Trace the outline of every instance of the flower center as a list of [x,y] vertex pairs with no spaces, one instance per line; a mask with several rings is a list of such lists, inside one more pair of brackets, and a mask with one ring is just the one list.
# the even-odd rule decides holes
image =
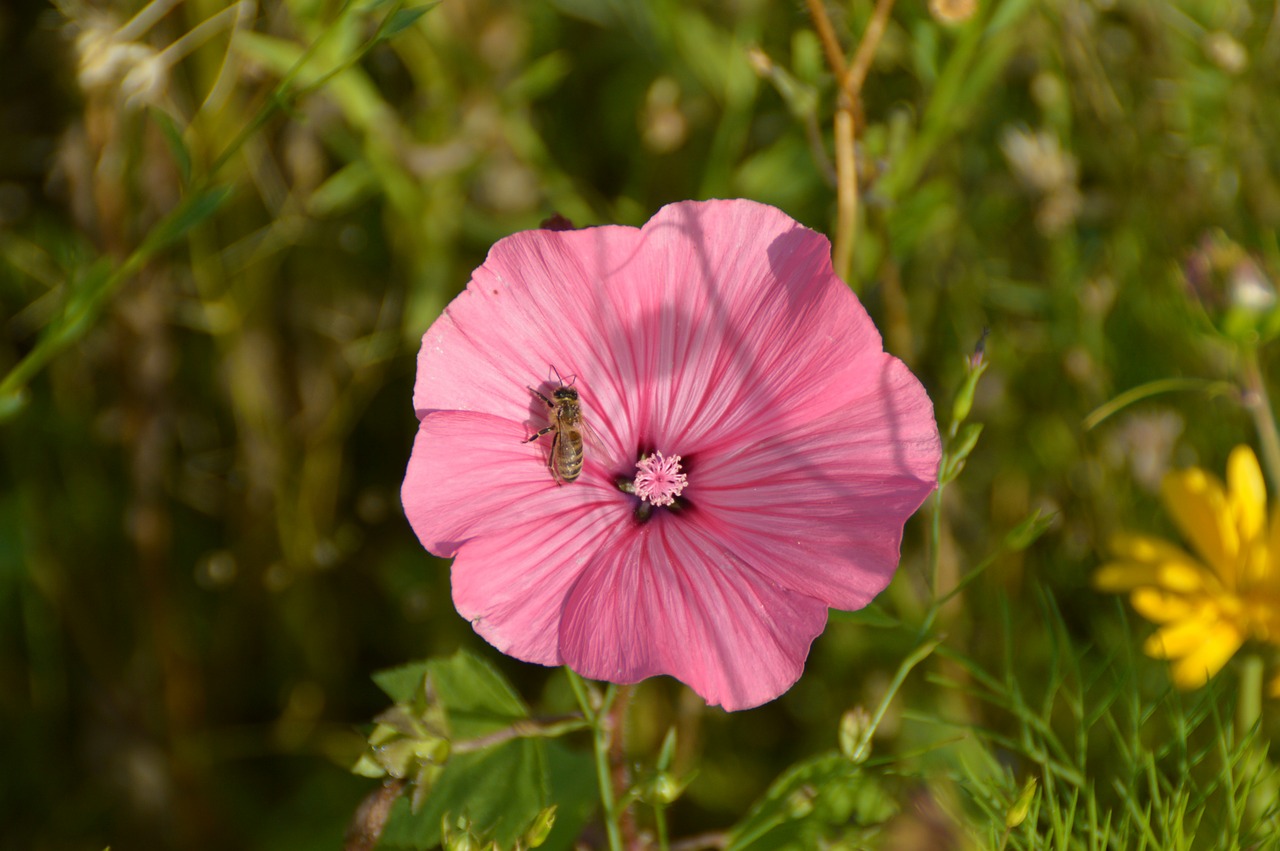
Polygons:
[[687,475],[681,472],[680,455],[665,457],[660,453],[646,456],[637,463],[637,472],[634,482],[634,493],[647,503],[656,506],[670,506],[688,484]]

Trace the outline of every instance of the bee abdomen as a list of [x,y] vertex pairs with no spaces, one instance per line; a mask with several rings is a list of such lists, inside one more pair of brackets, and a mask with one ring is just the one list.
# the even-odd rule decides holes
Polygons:
[[557,451],[557,467],[561,479],[566,482],[575,481],[580,475],[583,464],[583,444],[581,434],[576,429],[566,432],[566,439],[558,441]]

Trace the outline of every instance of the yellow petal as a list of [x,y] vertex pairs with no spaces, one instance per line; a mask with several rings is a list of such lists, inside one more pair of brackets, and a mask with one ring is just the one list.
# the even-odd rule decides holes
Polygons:
[[1211,677],[1218,672],[1242,645],[1243,637],[1233,624],[1226,622],[1219,622],[1210,629],[1203,632],[1203,640],[1192,652],[1182,658],[1173,665],[1173,678],[1176,685],[1183,689],[1192,689],[1201,686]]
[[1271,678],[1267,688],[1268,696],[1272,698],[1280,698],[1280,674],[1278,674]]
[[1249,594],[1252,589],[1268,582],[1273,570],[1273,554],[1265,537],[1261,535],[1250,543],[1242,554],[1242,572],[1235,590],[1245,595]]
[[1162,562],[1183,561],[1194,564],[1194,559],[1181,548],[1161,538],[1146,535],[1130,533],[1117,533],[1112,536],[1109,542],[1109,549],[1118,559],[1155,564]]
[[1164,659],[1171,659],[1183,657],[1193,653],[1204,643],[1214,623],[1198,618],[1191,618],[1166,625],[1160,628],[1145,641],[1143,647],[1145,653],[1153,658]]
[[1265,573],[1269,576],[1280,572],[1280,502],[1273,508],[1270,519],[1267,548],[1268,552],[1267,565]]
[[1207,569],[1192,562],[1183,562],[1163,564],[1142,564],[1130,562],[1112,562],[1102,566],[1093,574],[1093,586],[1101,592],[1120,593],[1142,587],[1157,587],[1174,592],[1189,593],[1202,590],[1206,586]]
[[1242,445],[1234,448],[1229,456],[1227,470],[1227,479],[1230,503],[1242,540],[1251,541],[1263,531],[1266,517],[1266,493],[1264,479],[1256,457],[1248,446]]
[[1130,598],[1134,609],[1148,620],[1157,623],[1166,623],[1191,617],[1199,611],[1197,605],[1185,596],[1150,587],[1134,589]]
[[1239,534],[1223,486],[1217,478],[1197,467],[1186,470],[1167,474],[1162,485],[1162,492],[1169,512],[1184,535],[1202,557],[1208,566],[1229,582],[1235,582],[1235,562],[1239,547]]

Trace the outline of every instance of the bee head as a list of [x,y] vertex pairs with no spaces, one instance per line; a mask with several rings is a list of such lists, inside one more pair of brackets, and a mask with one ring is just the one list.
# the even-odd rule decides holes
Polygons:
[[578,391],[574,387],[562,386],[554,391],[553,398],[558,401],[578,401],[579,397]]

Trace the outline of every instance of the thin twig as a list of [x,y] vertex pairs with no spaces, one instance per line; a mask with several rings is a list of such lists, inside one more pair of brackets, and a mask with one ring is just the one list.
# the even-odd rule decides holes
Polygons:
[[824,4],[821,0],[806,0],[809,12],[822,45],[829,65],[837,81],[843,81],[846,71],[844,52],[837,38]]
[[403,779],[389,780],[366,795],[356,810],[347,828],[343,847],[345,851],[370,851],[377,846],[393,805],[405,790],[409,782]]
[[835,115],[835,139],[837,194],[837,218],[833,251],[833,263],[836,274],[846,282],[850,281],[852,254],[857,225],[858,201],[857,172],[855,150],[855,121],[851,105],[842,94],[841,104]]
[[510,726],[476,738],[454,741],[451,747],[452,753],[463,753],[483,750],[519,738],[544,738],[555,737],[571,731],[586,728],[590,725],[583,715],[578,713],[536,719],[523,719],[515,722]]
[[880,41],[887,27],[888,20],[894,4],[894,0],[877,0],[876,6],[860,41],[853,60],[846,73],[840,76],[842,90],[856,104],[860,99],[860,93],[867,74],[873,61]]
[[829,17],[821,0],[807,0],[807,6],[831,69],[840,87],[839,100],[834,118],[836,164],[837,218],[833,242],[833,263],[836,274],[846,281],[850,281],[851,263],[857,231],[858,199],[858,181],[855,145],[861,108],[860,93],[893,8],[894,0],[877,0],[876,6],[855,52],[852,65],[846,65],[844,53],[837,39]]
[[1242,363],[1243,404],[1253,419],[1257,431],[1267,478],[1273,493],[1280,493],[1280,434],[1260,366],[1256,349],[1250,347],[1243,350]]
[[729,839],[728,834],[724,832],[710,832],[687,837],[674,843],[671,847],[672,851],[703,851],[707,849],[721,849],[727,846]]

